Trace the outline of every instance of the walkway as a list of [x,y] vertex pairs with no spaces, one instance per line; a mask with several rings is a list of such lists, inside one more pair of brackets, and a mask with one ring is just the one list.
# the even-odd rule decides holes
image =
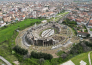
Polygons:
[[88,53],[88,55],[89,65],[91,65],[91,61],[90,54],[92,51]]
[[8,65],[13,65],[5,59],[1,56],[0,55],[0,59]]

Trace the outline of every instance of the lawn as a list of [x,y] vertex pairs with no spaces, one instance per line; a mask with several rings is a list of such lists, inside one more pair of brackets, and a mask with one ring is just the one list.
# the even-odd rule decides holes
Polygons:
[[0,30],[0,43],[11,38],[15,30],[19,29],[23,29],[29,26],[33,25],[33,23],[42,21],[39,19],[27,19],[25,20],[14,24],[10,24],[9,26],[2,30]]
[[92,63],[92,51],[90,54],[91,60],[91,65]]
[[63,13],[56,14],[58,15],[56,16],[61,15],[65,15],[69,13],[70,12],[65,12]]
[[88,64],[86,65],[89,65],[88,54],[89,52],[85,53],[83,53],[76,56],[71,59],[75,65],[80,65],[80,61],[82,60]]
[[90,28],[90,31],[92,31],[92,28]]

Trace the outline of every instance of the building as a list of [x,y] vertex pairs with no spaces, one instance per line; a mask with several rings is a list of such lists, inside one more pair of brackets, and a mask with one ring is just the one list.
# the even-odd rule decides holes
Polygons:
[[87,63],[82,60],[80,61],[80,65],[86,65]]
[[84,32],[77,32],[77,36],[82,37],[87,37],[88,33]]
[[91,28],[92,28],[92,19],[91,19],[88,24],[88,27]]
[[44,21],[40,21],[43,23],[47,23],[47,20],[42,20]]
[[70,60],[66,62],[60,65],[76,65]]
[[[54,29],[58,30],[57,31],[57,34],[60,34],[61,30],[61,25],[57,23],[49,22],[51,23],[47,23],[37,26],[35,26],[29,30],[28,29],[26,36],[25,34],[25,39],[28,44],[40,46],[49,46],[54,45],[65,39],[65,38],[61,36],[55,35],[55,33]],[[45,31],[43,31],[44,29]],[[46,29],[47,29],[48,30],[46,30]],[[42,31],[42,32],[41,33],[41,31]]]

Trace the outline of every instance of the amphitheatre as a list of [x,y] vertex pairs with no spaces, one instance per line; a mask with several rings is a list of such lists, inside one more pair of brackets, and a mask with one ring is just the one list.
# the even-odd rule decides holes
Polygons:
[[76,41],[76,37],[74,37],[73,33],[70,27],[67,26],[56,22],[49,22],[47,23],[42,23],[37,25],[35,24],[34,26],[28,27],[28,28],[24,30],[19,32],[19,34],[16,39],[15,41],[17,45],[18,45],[23,48],[28,49],[29,52],[34,51],[40,52],[49,53],[53,55],[55,56],[53,57],[57,57],[55,53],[60,50],[69,50],[69,49],[72,45],[72,44],[76,42],[75,39]]
[[[39,25],[39,26],[32,27],[30,30],[28,30],[24,40],[25,39],[27,43],[32,45],[37,45],[37,46],[50,46],[50,45],[54,45],[62,41],[62,40],[64,40],[64,37],[63,37],[59,35],[61,30],[61,25],[57,23],[53,23],[54,22],[46,23],[47,24]],[[58,34],[58,35],[55,34]],[[59,35],[59,36],[58,35]]]

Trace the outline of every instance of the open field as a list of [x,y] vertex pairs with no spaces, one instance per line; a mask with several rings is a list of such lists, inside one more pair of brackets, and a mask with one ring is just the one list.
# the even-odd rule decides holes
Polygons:
[[92,65],[92,51],[90,54],[91,62]]
[[[80,61],[82,60],[88,64],[86,65],[89,65],[88,54],[89,52],[85,53],[83,53],[76,56],[71,59],[75,65],[80,65]],[[91,56],[91,60],[92,62],[92,58]],[[91,55],[92,57],[92,54]]]
[[61,13],[57,14],[57,16],[60,15],[64,15],[70,13],[68,12],[63,12],[65,13]]
[[10,24],[9,26],[2,30],[0,30],[0,43],[11,38],[15,30],[19,29],[23,29],[29,26],[33,25],[33,23],[42,21],[38,19],[27,19],[25,20],[14,24]]

